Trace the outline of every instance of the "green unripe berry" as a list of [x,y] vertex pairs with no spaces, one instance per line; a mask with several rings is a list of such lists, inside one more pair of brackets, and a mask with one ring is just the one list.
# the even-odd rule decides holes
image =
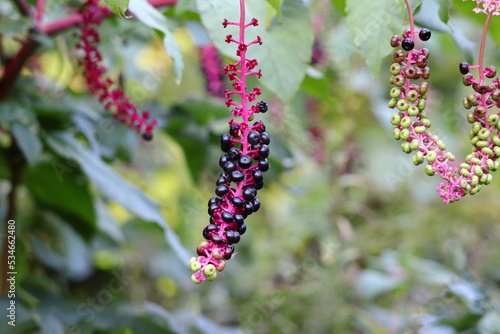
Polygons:
[[479,165],[481,164],[481,160],[475,157],[471,157],[473,158],[470,158],[470,163],[473,164]]
[[500,147],[496,146],[494,146],[493,149],[494,152],[497,157],[500,157]]
[[473,112],[468,112],[467,115],[467,121],[472,124],[473,123],[475,122],[475,117]]
[[406,93],[406,97],[409,102],[415,102],[418,98],[418,92],[415,90],[410,90]]
[[393,135],[395,140],[399,140],[400,138],[401,130],[398,128],[394,128],[393,131]]
[[391,98],[393,99],[389,100],[388,105],[389,108],[393,108],[395,107],[398,100],[395,98]]
[[398,110],[403,111],[407,110],[409,106],[407,102],[403,99],[401,99],[397,102],[396,106]]
[[400,139],[403,140],[407,140],[409,138],[410,134],[410,133],[409,129],[402,129],[400,135]]
[[407,153],[407,154],[411,152],[410,143],[408,142],[404,142],[402,143],[401,144],[401,148],[403,152]]
[[460,185],[460,186],[462,189],[466,189],[470,186],[468,185],[466,180],[461,180]]
[[476,142],[475,146],[478,147],[487,147],[489,145],[488,141],[482,140],[480,140]]
[[437,157],[437,153],[434,151],[430,151],[426,154],[426,158],[429,163],[430,161],[430,163],[435,161]]
[[478,137],[482,140],[486,140],[485,139],[489,138],[490,134],[491,134],[489,130],[485,128],[484,128],[480,130],[479,129],[478,135],[477,133]]
[[200,280],[196,278],[195,274],[192,274],[191,277],[192,282],[197,283],[195,284],[200,284],[203,282],[201,281]]
[[190,267],[192,271],[197,271],[201,269],[202,265],[200,262],[195,260],[196,261],[194,261],[190,263]]
[[405,77],[403,75],[399,74],[399,75],[394,76],[393,80],[393,84],[398,87],[402,87],[405,83]]
[[499,169],[500,167],[500,161],[496,160],[495,162],[494,160],[494,166],[493,171],[495,171]]
[[500,137],[499,139],[498,135],[496,135],[492,137],[492,140],[496,146],[500,146]]
[[412,160],[413,164],[417,166],[423,163],[423,154],[420,150],[419,152],[412,156]]
[[406,116],[402,118],[401,119],[400,125],[404,128],[408,128],[411,125],[412,121],[410,117],[408,116]]
[[466,97],[466,98],[469,102],[471,105],[472,106],[476,106],[477,104],[477,99],[475,95],[473,94],[468,94]]
[[491,96],[492,100],[496,102],[500,101],[500,90],[494,90],[491,94]]
[[215,279],[217,276],[217,272],[215,272],[215,273],[211,275],[206,278],[208,280],[206,281],[211,281]]
[[495,166],[494,161],[491,159],[487,159],[486,162],[487,165],[489,170],[494,170]]
[[418,109],[422,111],[425,110],[426,106],[426,101],[425,99],[421,99],[420,101],[419,99],[418,106],[417,104]]
[[390,67],[390,72],[392,75],[396,75],[400,74],[401,70],[401,65],[396,63],[393,63]]
[[436,143],[437,147],[438,145],[440,149],[444,151],[445,149],[446,151],[446,145],[440,140],[439,139]]
[[472,130],[476,135],[481,129],[481,123],[479,122],[474,122],[472,125]]
[[474,195],[478,193],[479,192],[479,188],[477,187],[473,187],[475,188],[472,188],[469,192],[470,195]]
[[429,67],[425,67],[423,70],[422,78],[425,80],[429,79],[431,74],[430,68]]
[[470,172],[466,169],[460,169],[460,174],[465,177],[470,177]]
[[471,178],[471,186],[476,187],[479,183],[479,177],[477,175],[473,175]]
[[426,165],[425,169],[425,173],[430,176],[436,175],[435,174],[435,172],[432,166],[428,164],[429,165]]
[[418,126],[414,128],[414,131],[417,133],[423,133],[428,129],[424,126]]
[[393,87],[390,91],[390,96],[393,98],[397,98],[399,97],[401,93],[401,89],[397,87]]
[[472,139],[477,135],[471,130],[469,133],[469,138]]
[[468,164],[466,163],[462,163],[458,166],[461,168],[469,169],[472,167]]
[[450,161],[455,161],[456,158],[455,157],[451,152],[447,152],[445,155],[449,158]]
[[474,170],[475,176],[476,174],[479,178],[480,177],[484,174],[482,169],[481,166],[477,165],[474,166]]
[[427,93],[428,89],[428,82],[422,82],[420,85],[420,93],[423,95]]
[[492,156],[494,155],[493,150],[488,147],[485,147],[481,149],[481,152],[487,155]]
[[215,274],[216,272],[216,268],[213,264],[209,264],[204,268],[203,273],[206,276],[211,276]]
[[427,127],[427,128],[431,127],[431,122],[430,120],[425,118],[426,119],[422,119],[419,121]]
[[480,184],[484,184],[487,178],[487,174],[484,174],[480,177],[479,182]]
[[416,106],[412,105],[409,106],[407,111],[410,116],[417,116],[420,112],[420,111]]
[[490,114],[488,118],[488,124],[491,126],[495,126],[499,123],[500,117],[499,118],[498,114]]
[[475,136],[471,139],[471,143],[474,147],[479,140],[479,137],[478,137],[474,135]]
[[391,124],[395,126],[400,124],[401,120],[401,118],[399,114],[400,113],[394,113],[393,115],[392,113],[390,120]]
[[484,179],[484,184],[487,185],[491,184],[493,178],[492,174],[487,174],[485,175],[486,177],[485,181]]
[[413,151],[414,150],[418,149],[419,145],[419,140],[417,139],[413,139],[410,143],[410,147]]
[[472,107],[472,106],[467,98],[465,97],[462,102],[464,107],[464,108],[469,109]]

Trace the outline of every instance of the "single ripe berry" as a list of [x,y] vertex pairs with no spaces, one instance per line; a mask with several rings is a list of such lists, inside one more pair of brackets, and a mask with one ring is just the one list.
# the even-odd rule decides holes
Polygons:
[[413,40],[409,38],[405,38],[402,42],[402,48],[407,51],[411,51],[414,47],[414,42]]
[[243,169],[248,169],[252,164],[252,160],[248,155],[244,155],[240,157],[239,162],[239,166]]
[[240,130],[240,126],[235,124],[233,124],[230,128],[230,133],[232,136],[236,136],[239,130]]
[[248,201],[254,199],[257,194],[257,190],[253,187],[249,186],[250,187],[246,187],[243,191],[243,198]]
[[264,172],[268,171],[270,166],[269,161],[267,159],[263,159],[258,161],[258,166],[261,171]]
[[262,113],[266,113],[268,110],[268,103],[265,101],[260,101],[258,105],[259,111]]
[[255,182],[262,182],[264,178],[263,176],[263,172],[260,170],[256,168],[252,170],[252,174]]
[[262,158],[267,158],[269,156],[270,152],[269,146],[264,144],[262,145],[261,145],[258,152],[259,152],[259,157]]
[[224,152],[228,152],[229,148],[230,150],[231,142],[231,135],[227,133],[224,133],[220,138],[221,150]]
[[[237,208],[242,208],[244,207],[244,203],[242,199],[239,197],[233,197],[231,201],[233,205]],[[236,220],[236,216],[235,214],[235,218]]]
[[216,185],[219,186],[225,184],[229,182],[228,178],[224,175],[221,175],[216,182]]
[[269,145],[271,140],[270,137],[267,132],[261,132],[260,134],[261,138],[260,140],[262,144]]
[[219,227],[213,224],[209,224],[211,225],[206,226],[204,230],[203,231],[203,237],[208,240],[210,239],[210,232],[216,231],[220,228]]
[[232,147],[228,152],[228,156],[231,161],[237,161],[240,157],[240,152],[238,148],[234,147]]
[[230,212],[223,211],[222,215],[221,216],[222,220],[227,223],[231,223],[234,219],[234,218],[233,214],[229,213]]
[[252,201],[253,209],[254,207],[254,212],[257,212],[259,209],[261,205],[261,203],[259,199],[255,198]]
[[219,160],[219,166],[222,168],[224,168],[224,166],[229,160],[229,159],[228,155],[222,155]]
[[259,144],[259,143],[261,139],[261,134],[255,131],[250,131],[248,135],[248,141],[251,145],[255,145]]
[[246,231],[247,227],[246,224],[242,224],[241,227],[239,227],[238,231],[240,235],[243,235]]
[[234,182],[240,182],[244,180],[244,173],[239,170],[236,170],[231,173],[231,180]]
[[211,205],[220,203],[220,198],[216,197],[212,197],[208,202],[208,207],[212,206]]
[[153,139],[153,135],[150,133],[143,133],[142,136],[143,139],[147,141],[151,141]]
[[227,245],[224,251],[224,256],[223,256],[225,260],[230,260],[234,251],[234,245]]
[[227,229],[226,234],[227,241],[229,245],[238,243],[240,240],[240,233],[236,231],[232,230],[228,230]]
[[217,196],[223,196],[229,193],[229,187],[225,185],[221,185],[216,188],[215,192]]
[[459,69],[462,74],[464,75],[468,73],[469,73],[469,64],[466,62],[461,62],[459,65]]
[[235,169],[236,171],[236,165],[232,161],[228,161],[224,164],[223,168],[226,173],[231,174]]
[[419,33],[419,37],[422,41],[426,41],[430,39],[431,37],[431,31],[429,29],[425,28],[422,28]]
[[234,217],[234,219],[238,227],[241,227],[244,223],[244,219],[243,215],[239,214],[235,214]]

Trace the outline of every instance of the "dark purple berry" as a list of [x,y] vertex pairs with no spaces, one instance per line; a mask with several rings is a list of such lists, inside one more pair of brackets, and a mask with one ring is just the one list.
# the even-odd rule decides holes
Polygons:
[[422,41],[426,41],[430,39],[431,37],[431,31],[429,29],[425,28],[422,28],[419,33],[419,37]]
[[257,194],[257,190],[254,187],[250,186],[249,187],[245,187],[243,191],[243,198],[248,201],[254,199]]
[[469,73],[469,64],[466,62],[461,62],[459,65],[460,74],[461,72],[464,75],[468,73]]
[[153,138],[153,134],[151,133],[143,133],[142,136],[143,139],[147,141],[151,141]]
[[245,202],[244,209],[246,210],[243,212],[247,215],[249,215],[254,212],[253,204],[250,202]]
[[209,208],[212,204],[216,204],[220,203],[220,198],[218,197],[212,197],[208,202],[208,206]]
[[213,234],[210,236],[210,240],[214,243],[216,244],[220,244],[224,243],[224,239],[219,235],[217,234]]
[[232,147],[228,152],[228,156],[231,161],[237,161],[241,155],[239,149],[235,147]]
[[232,136],[236,136],[238,131],[240,130],[240,126],[235,124],[233,124],[230,128],[230,133]]
[[219,160],[219,165],[222,169],[224,167],[225,163],[229,161],[229,159],[228,155],[222,155]]
[[252,165],[252,159],[247,155],[242,155],[239,160],[239,166],[243,169],[247,169],[251,167]]
[[212,204],[208,209],[208,214],[212,217],[215,212],[215,211],[220,209],[220,206],[217,204]]
[[221,149],[223,152],[228,152],[229,148],[230,150],[231,142],[231,135],[227,133],[225,133],[220,137],[220,141]]
[[260,101],[258,105],[259,111],[262,113],[266,113],[268,110],[268,103],[264,101]]
[[413,50],[414,46],[414,42],[413,40],[409,38],[405,38],[402,42],[401,46],[405,51],[409,51]]
[[252,173],[254,181],[258,183],[258,182],[262,182],[264,178],[263,173],[262,171],[256,168],[254,169],[252,169]]
[[234,217],[234,219],[238,227],[241,227],[244,223],[244,219],[243,215],[239,214],[235,214]]
[[262,158],[267,158],[269,156],[270,152],[269,146],[265,144],[263,144],[259,149],[259,157]]
[[254,212],[257,212],[259,209],[261,205],[260,199],[259,201],[257,198],[254,198],[252,201],[253,209],[254,207]]
[[264,185],[264,183],[262,180],[261,182],[257,182],[255,185],[255,188],[258,190],[262,189]]
[[260,132],[261,138],[261,143],[267,145],[269,145],[271,140],[268,134],[269,133],[263,132],[261,134]]
[[239,232],[232,230],[228,230],[227,229],[226,234],[227,241],[229,245],[238,243],[240,240],[240,236]]
[[231,223],[234,219],[233,215],[231,213],[224,211],[223,212],[221,216],[222,220],[227,223]]
[[210,239],[210,232],[216,231],[220,228],[219,227],[213,224],[209,224],[211,225],[206,226],[203,231],[203,237],[208,240]]
[[259,132],[255,131],[250,131],[248,135],[248,141],[251,145],[255,145],[259,144],[261,139],[261,135]]
[[243,235],[246,231],[247,227],[246,224],[243,224],[239,227],[238,231],[240,235]]
[[216,182],[216,185],[219,186],[225,184],[229,182],[229,179],[225,176],[220,176]]
[[233,205],[238,208],[242,208],[244,207],[244,203],[242,199],[239,197],[235,197],[231,200],[233,204]]
[[221,185],[217,187],[215,191],[216,195],[221,197],[229,193],[229,187],[225,185]]
[[263,159],[258,161],[258,168],[263,172],[265,172],[269,170],[270,166],[269,161],[267,159]]
[[258,121],[253,124],[253,126],[254,130],[260,133],[266,130],[265,123],[264,125],[263,121]]
[[225,260],[230,260],[234,251],[234,245],[229,245],[225,248],[224,252],[224,256],[223,256]]
[[236,170],[231,173],[231,180],[234,182],[240,182],[244,180],[244,173],[239,170]]
[[232,161],[228,161],[224,164],[223,168],[226,173],[231,174],[235,169],[236,171],[236,165]]

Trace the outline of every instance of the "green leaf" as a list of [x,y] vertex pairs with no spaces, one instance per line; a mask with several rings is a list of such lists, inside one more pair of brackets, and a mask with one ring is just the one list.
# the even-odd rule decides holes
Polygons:
[[342,16],[346,16],[346,0],[331,0],[334,6]]
[[347,0],[346,5],[347,16],[346,19],[349,33],[355,45],[359,50],[372,75],[376,76],[379,72],[384,57],[390,53],[391,49],[388,42],[392,36],[400,30],[402,21],[399,9],[394,4],[394,0]]
[[311,59],[312,49],[314,38],[310,18],[307,14],[307,7],[299,0],[284,0],[282,7],[282,23],[280,24],[277,18],[274,19],[269,28],[263,36],[263,43],[262,47],[254,49],[256,53],[251,55],[258,60],[263,73],[262,81],[265,85],[269,89],[286,101],[290,100],[299,89],[304,77],[306,70]]
[[184,66],[183,59],[180,47],[176,41],[169,27],[169,23],[166,17],[145,0],[130,0],[129,10],[134,13],[137,18],[144,24],[155,30],[158,35],[162,38],[165,50],[172,58],[174,62],[174,69],[177,82],[180,82]]
[[451,0],[439,0],[439,6],[440,4],[439,12],[439,16],[441,20],[445,23],[447,23],[449,20],[449,13],[451,4]]
[[69,221],[79,233],[88,238],[96,228],[96,217],[88,184],[87,179],[75,165],[74,162],[64,161],[59,159],[55,159],[51,161],[42,161],[27,168],[23,175],[23,183],[37,200],[44,205],[54,210]]
[[266,0],[270,5],[276,12],[278,14],[278,18],[281,22],[282,13],[280,8],[282,3],[282,0]]
[[11,125],[11,129],[14,136],[18,145],[26,160],[30,164],[35,163],[39,158],[43,152],[43,147],[42,143],[34,129],[22,123],[16,122]]
[[190,257],[189,253],[180,242],[178,237],[166,221],[161,212],[159,204],[133,185],[128,182],[119,175],[90,150],[67,133],[58,133],[47,137],[47,144],[53,148],[58,154],[67,158],[75,160],[79,163],[84,172],[106,198],[116,202],[129,212],[134,215],[146,221],[155,223],[164,229],[165,238],[172,248],[177,254],[182,261],[187,262]]
[[129,5],[130,0],[104,0],[104,1],[110,10],[119,17],[121,18],[125,18],[126,14],[125,13]]

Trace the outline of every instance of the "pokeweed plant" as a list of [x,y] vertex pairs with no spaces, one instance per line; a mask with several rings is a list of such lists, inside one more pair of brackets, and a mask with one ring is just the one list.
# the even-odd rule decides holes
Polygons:
[[[476,0],[477,6],[473,11],[487,15],[480,45],[477,65],[470,65],[465,62],[460,63],[459,70],[464,75],[462,84],[473,87],[474,92],[467,95],[463,101],[464,108],[473,110],[467,113],[467,120],[473,126],[469,134],[473,150],[458,167],[451,165],[455,158],[452,153],[446,151],[446,145],[436,135],[432,135],[429,130],[431,123],[425,112],[427,95],[429,87],[427,80],[430,76],[430,70],[426,63],[430,54],[427,48],[417,49],[415,39],[416,35],[422,41],[430,40],[431,32],[427,28],[416,29],[409,1],[405,0],[409,17],[410,29],[406,30],[402,37],[393,36],[390,42],[391,46],[398,49],[393,52],[390,83],[394,86],[390,92],[391,99],[388,103],[389,107],[398,110],[390,118],[396,140],[402,140],[401,147],[406,154],[416,152],[412,157],[412,161],[416,166],[428,162],[424,170],[429,177],[438,173],[443,180],[436,189],[445,203],[451,203],[459,200],[467,194],[473,195],[492,182],[492,172],[500,168],[500,137],[498,133],[500,129],[499,114],[496,108],[500,108],[500,82],[494,66],[484,67],[483,63],[487,32],[492,15],[500,15],[500,1],[488,1]],[[477,78],[468,72],[472,69],[477,69],[478,74]],[[490,83],[485,82],[487,78],[492,79]]]
[[255,114],[268,112],[268,105],[265,101],[255,102],[261,91],[258,86],[250,90],[247,86],[247,80],[249,76],[255,76],[261,79],[262,71],[256,69],[259,62],[255,59],[247,59],[247,51],[250,46],[257,44],[262,45],[261,36],[250,42],[246,42],[245,33],[246,29],[258,25],[258,20],[254,17],[247,23],[245,16],[245,0],[240,0],[240,14],[239,21],[235,22],[224,19],[222,24],[224,28],[230,25],[238,26],[238,35],[235,39],[232,34],[227,35],[225,41],[237,45],[236,53],[237,61],[225,66],[224,70],[232,84],[232,88],[225,90],[226,106],[231,109],[232,116],[239,118],[229,120],[229,132],[224,134],[220,138],[221,150],[225,153],[220,157],[219,164],[223,170],[216,182],[215,196],[208,201],[208,212],[210,216],[210,224],[205,227],[202,234],[206,240],[200,243],[197,247],[198,257],[191,257],[190,266],[195,273],[191,277],[192,281],[199,284],[207,280],[212,280],[216,278],[217,274],[225,268],[226,260],[231,259],[234,253],[235,246],[247,229],[245,222],[247,216],[259,210],[261,203],[256,197],[257,191],[263,187],[264,183],[263,173],[269,169],[270,165],[267,159],[270,153],[270,138],[262,121],[258,121],[251,125]]
[[79,11],[82,18],[82,22],[80,31],[77,35],[80,40],[76,47],[77,50],[83,51],[83,57],[79,60],[79,64],[83,69],[83,77],[85,78],[89,92],[97,98],[103,105],[105,109],[111,112],[113,117],[140,133],[145,140],[151,140],[153,136],[152,132],[157,122],[156,120],[149,120],[151,114],[147,111],[138,112],[137,108],[123,90],[118,88],[112,89],[113,80],[104,76],[108,70],[102,64],[102,56],[97,46],[100,40],[100,36],[97,28],[102,22],[104,15],[110,12],[109,8],[99,5],[99,0],[87,0]]

